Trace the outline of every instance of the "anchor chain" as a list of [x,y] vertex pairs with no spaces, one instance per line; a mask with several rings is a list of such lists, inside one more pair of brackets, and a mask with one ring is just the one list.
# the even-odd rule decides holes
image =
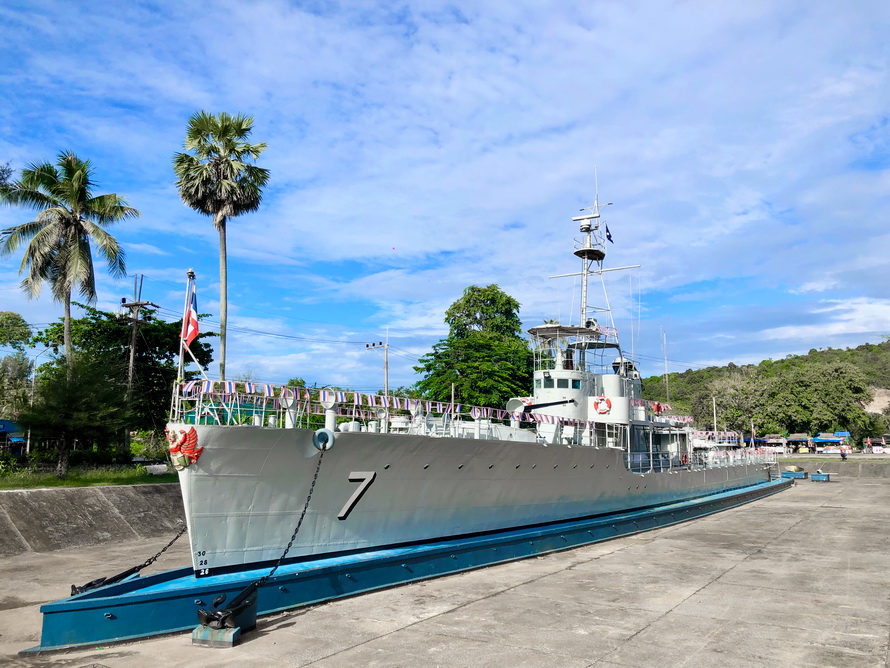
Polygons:
[[306,515],[317,481],[324,454],[327,449],[321,449],[316,467],[305,503],[295,528],[285,549],[268,574],[250,584],[235,597],[227,607],[219,608],[228,599],[224,592],[214,600],[210,610],[198,609],[198,618],[201,625],[214,629],[229,628],[234,628],[236,616],[250,606],[255,604],[257,591],[272,577],[284,561],[296,538]]
[[174,538],[156,554],[145,561],[141,564],[133,567],[114,576],[99,578],[81,586],[71,585],[71,596],[77,595],[101,586],[115,583],[124,579],[138,572],[152,564],[187,531],[187,525],[184,524]]

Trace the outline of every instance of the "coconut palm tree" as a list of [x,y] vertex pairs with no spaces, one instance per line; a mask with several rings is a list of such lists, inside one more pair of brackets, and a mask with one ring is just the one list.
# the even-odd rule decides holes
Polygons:
[[99,252],[107,262],[109,273],[116,278],[126,274],[124,253],[117,240],[103,228],[124,219],[138,217],[140,212],[128,206],[124,199],[116,194],[94,195],[93,171],[89,161],[82,160],[70,152],[60,152],[56,163],[33,164],[22,170],[20,180],[0,185],[0,202],[12,206],[20,206],[34,210],[38,213],[32,221],[0,231],[0,255],[9,255],[26,243],[19,273],[28,272],[21,286],[31,299],[39,296],[43,283],[48,283],[55,300],[64,304],[64,347],[69,366],[71,362],[70,313],[72,291],[76,288],[88,303],[96,300],[95,277],[90,239],[94,241]]
[[190,117],[184,147],[186,152],[175,154],[173,161],[180,197],[187,206],[213,218],[213,224],[219,234],[220,264],[220,379],[225,380],[227,310],[227,273],[226,228],[228,219],[259,209],[263,189],[269,177],[269,170],[247,163],[247,159],[256,160],[266,147],[266,143],[250,144],[245,141],[252,131],[253,118],[240,114],[233,116],[225,112],[215,115],[202,111]]

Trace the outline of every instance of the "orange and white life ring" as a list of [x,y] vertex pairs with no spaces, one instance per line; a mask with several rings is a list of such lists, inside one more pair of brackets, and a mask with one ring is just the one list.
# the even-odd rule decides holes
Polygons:
[[611,400],[604,396],[600,396],[594,399],[593,406],[597,413],[602,415],[607,414],[610,412],[612,405]]

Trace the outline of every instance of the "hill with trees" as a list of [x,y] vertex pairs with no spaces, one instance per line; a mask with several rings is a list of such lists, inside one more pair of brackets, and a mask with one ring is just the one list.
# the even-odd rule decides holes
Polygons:
[[890,431],[890,411],[885,407],[882,413],[868,413],[865,408],[873,398],[875,389],[890,389],[890,340],[877,344],[865,344],[855,348],[811,350],[805,355],[790,355],[780,360],[766,360],[758,364],[717,366],[668,374],[666,384],[664,376],[654,376],[644,379],[644,398],[670,404],[676,413],[692,414],[698,425],[712,427],[713,406],[716,401],[718,427],[750,432],[752,421],[757,433],[816,433],[822,431],[850,431],[856,439]]

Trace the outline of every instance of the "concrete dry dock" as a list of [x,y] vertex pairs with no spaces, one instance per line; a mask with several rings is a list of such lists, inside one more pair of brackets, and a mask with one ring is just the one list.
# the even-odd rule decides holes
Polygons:
[[[233,650],[217,650],[193,646],[186,634],[109,647],[24,657],[14,653],[37,644],[40,625],[38,603],[64,596],[71,581],[78,583],[133,565],[158,549],[166,541],[144,540],[124,546],[95,546],[43,554],[27,553],[0,559],[0,662],[22,666],[414,666],[832,666],[890,666],[890,484],[886,479],[839,477],[827,484],[804,481],[776,496],[692,522],[566,552],[488,568],[262,618],[258,630]],[[157,564],[163,569],[178,566],[188,559],[187,546],[177,547],[173,557]]]

